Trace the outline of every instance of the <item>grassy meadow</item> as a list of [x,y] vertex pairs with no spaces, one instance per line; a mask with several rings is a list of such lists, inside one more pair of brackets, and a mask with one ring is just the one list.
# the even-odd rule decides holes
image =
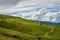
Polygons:
[[[32,21],[32,20],[25,20],[26,19],[20,18],[20,17],[14,17],[14,16],[6,16],[6,15],[2,15],[0,14],[0,40],[60,40],[60,26],[59,25],[48,25],[42,22],[36,22],[36,21]],[[49,31],[53,30],[52,32]],[[46,37],[46,34],[47,34],[47,37]],[[53,27],[53,29],[52,28]],[[48,33],[49,32],[49,33]],[[47,33],[48,33],[48,34]]]

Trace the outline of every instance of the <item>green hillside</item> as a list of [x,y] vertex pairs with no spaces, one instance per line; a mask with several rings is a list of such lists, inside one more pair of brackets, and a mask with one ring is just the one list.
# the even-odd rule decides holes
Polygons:
[[42,22],[36,22],[31,20],[27,20],[17,17],[10,16],[2,15],[0,13],[0,40],[60,40],[60,26],[51,25],[53,26],[45,24]]

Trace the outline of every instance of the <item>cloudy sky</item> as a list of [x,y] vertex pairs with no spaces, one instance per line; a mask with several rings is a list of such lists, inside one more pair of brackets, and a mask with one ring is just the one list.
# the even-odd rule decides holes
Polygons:
[[[60,18],[60,0],[0,0],[0,14],[9,14],[9,15],[14,15],[14,16],[17,15],[18,16],[18,15],[20,16],[23,15],[24,17],[27,17],[28,16],[29,17],[29,15],[35,14],[34,15],[37,15],[37,14],[39,15],[40,13],[38,14],[38,11],[40,11],[41,8],[42,8],[42,11],[43,13],[42,13],[44,16],[41,16],[45,18],[43,20],[45,20],[45,21],[48,20],[48,21],[51,20],[51,17],[53,21],[55,20],[56,21],[57,20],[58,22],[60,22],[60,19],[58,19],[58,20],[57,19],[58,17]],[[48,12],[46,12],[46,14],[44,14],[45,11],[49,11],[49,13]],[[53,14],[51,11],[55,11]],[[56,11],[59,11],[59,12],[56,12]],[[52,15],[52,16],[49,16],[49,15]],[[54,17],[52,18],[53,15]],[[46,10],[48,8],[48,10]],[[46,17],[48,17],[47,19]],[[43,10],[43,9],[45,9]],[[20,14],[22,14],[20,15]],[[50,14],[48,15],[48,14]],[[27,15],[25,16],[25,15]],[[40,19],[40,17],[39,18]],[[49,9],[50,8],[50,9]],[[45,10],[45,11],[44,10]],[[56,12],[56,13],[55,12]],[[48,14],[47,14],[48,13]],[[56,14],[56,15],[55,15]],[[46,15],[47,15],[47,16]],[[59,15],[59,16],[58,15]],[[33,17],[33,16],[32,16]],[[46,16],[46,17],[45,16]],[[49,16],[49,17],[48,17]],[[57,17],[58,16],[58,17]],[[42,20],[42,19],[41,20]]]
[[8,10],[8,11],[12,12],[11,11],[24,10],[29,10],[25,8],[31,7],[28,9],[32,9],[36,7],[45,8],[43,7],[47,8],[45,7],[52,8],[56,8],[60,7],[60,0],[0,0],[0,12],[2,12],[3,10],[3,12]]

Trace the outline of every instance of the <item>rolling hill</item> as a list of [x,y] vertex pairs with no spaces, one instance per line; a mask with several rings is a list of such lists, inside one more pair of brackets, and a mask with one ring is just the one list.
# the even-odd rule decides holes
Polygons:
[[43,22],[38,22],[30,20],[26,20],[19,17],[9,16],[5,15],[1,15],[0,13],[0,40],[60,40],[60,26],[58,25],[48,25]]

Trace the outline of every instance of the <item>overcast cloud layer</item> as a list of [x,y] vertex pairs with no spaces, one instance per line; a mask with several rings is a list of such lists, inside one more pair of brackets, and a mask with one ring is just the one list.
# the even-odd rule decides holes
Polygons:
[[17,7],[18,8],[22,7],[20,8],[25,7],[23,8],[27,7],[31,6],[29,7],[37,5],[35,6],[39,7],[51,7],[49,8],[53,7],[52,8],[56,7],[60,7],[60,0],[0,0],[0,9],[4,9],[3,10],[7,8],[7,9],[11,9],[9,11],[16,8],[16,10],[18,10]]
[[[51,21],[51,22],[60,22],[60,0],[0,0],[0,12],[1,14],[6,14],[7,15],[8,14],[8,15],[19,16],[26,19],[38,20],[38,21]],[[41,11],[43,11],[41,12]],[[32,14],[34,14],[32,15]],[[42,12],[43,12],[43,13]],[[33,16],[34,15],[34,16]],[[37,15],[38,15],[38,16]]]

